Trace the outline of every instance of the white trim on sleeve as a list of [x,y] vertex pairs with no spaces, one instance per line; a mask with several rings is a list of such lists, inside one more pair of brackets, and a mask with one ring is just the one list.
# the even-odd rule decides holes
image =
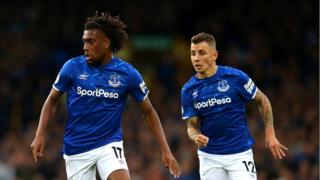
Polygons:
[[185,120],[189,118],[188,116],[181,117],[183,118],[181,119]]
[[63,92],[62,91],[58,89],[55,85],[52,85],[52,88],[59,92]]
[[144,95],[143,101],[146,99],[150,91],[149,90],[145,96]]
[[258,90],[257,86],[256,89],[252,97],[252,99],[254,99]]

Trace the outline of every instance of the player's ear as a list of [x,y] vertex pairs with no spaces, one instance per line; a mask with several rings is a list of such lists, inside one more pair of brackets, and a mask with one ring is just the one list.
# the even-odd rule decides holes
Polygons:
[[217,50],[213,50],[212,53],[212,55],[214,58],[216,60],[218,56],[218,51]]
[[110,46],[110,40],[107,38],[106,37],[104,44],[104,48],[108,49]]

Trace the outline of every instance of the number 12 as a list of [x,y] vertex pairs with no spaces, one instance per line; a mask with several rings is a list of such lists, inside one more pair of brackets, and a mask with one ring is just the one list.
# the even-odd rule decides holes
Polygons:
[[247,171],[250,172],[250,169],[249,169],[251,166],[251,172],[254,173],[255,173],[255,166],[253,162],[251,161],[246,162],[248,161],[242,161],[242,162],[245,166]]

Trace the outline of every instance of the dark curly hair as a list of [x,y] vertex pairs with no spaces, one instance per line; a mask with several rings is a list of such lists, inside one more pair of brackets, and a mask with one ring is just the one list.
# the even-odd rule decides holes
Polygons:
[[100,17],[98,11],[96,11],[95,15],[92,17],[88,17],[84,28],[85,30],[89,29],[93,29],[96,28],[102,30],[110,40],[110,48],[113,53],[117,52],[123,47],[124,43],[128,38],[128,34],[127,33],[124,29],[126,28],[126,24],[125,24],[121,21],[119,16],[111,16],[109,12],[102,12]]

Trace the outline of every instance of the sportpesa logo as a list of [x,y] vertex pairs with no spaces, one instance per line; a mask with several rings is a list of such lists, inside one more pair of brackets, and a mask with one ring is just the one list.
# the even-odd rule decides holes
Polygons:
[[232,102],[231,98],[229,97],[225,97],[227,98],[216,99],[218,98],[213,98],[206,100],[208,101],[199,102],[194,104],[194,107],[199,110],[202,108],[216,106],[214,105],[219,105],[228,104]]
[[117,93],[112,92],[108,92],[103,89],[88,90],[84,89],[83,89],[79,86],[77,88],[77,94],[81,95],[82,96],[92,96],[99,97],[112,98],[116,98],[116,100],[119,96],[119,94]]

